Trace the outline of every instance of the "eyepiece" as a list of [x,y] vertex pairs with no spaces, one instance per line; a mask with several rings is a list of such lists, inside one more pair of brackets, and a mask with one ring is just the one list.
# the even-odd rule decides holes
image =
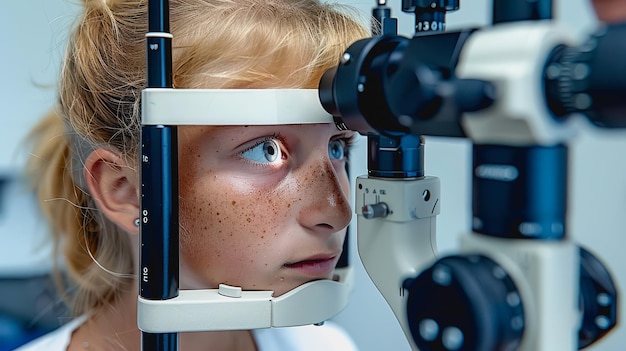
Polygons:
[[340,116],[340,112],[336,103],[335,84],[335,79],[337,71],[337,67],[332,67],[334,68],[329,69],[323,74],[319,83],[318,90],[319,98],[323,108],[329,113],[334,116]]

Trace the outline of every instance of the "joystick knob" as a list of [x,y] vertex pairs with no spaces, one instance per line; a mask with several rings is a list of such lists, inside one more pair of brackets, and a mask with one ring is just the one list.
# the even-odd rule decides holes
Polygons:
[[407,279],[403,286],[409,293],[407,312],[411,333],[419,349],[423,351],[461,351],[490,350],[513,351],[519,346],[525,326],[524,311],[521,297],[513,281],[502,267],[488,257],[478,255],[450,256],[441,259],[413,279]]

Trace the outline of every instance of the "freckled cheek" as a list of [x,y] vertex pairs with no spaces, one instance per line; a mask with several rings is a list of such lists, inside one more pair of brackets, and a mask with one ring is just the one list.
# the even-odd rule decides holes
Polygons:
[[[241,194],[226,184],[214,180],[201,185],[193,183],[195,191],[182,196],[181,205],[181,224],[184,228],[181,232],[181,250],[195,270],[209,280],[230,281],[231,283],[244,284],[231,279],[246,279],[249,275],[262,277],[264,269],[275,269],[283,264],[282,258],[277,254],[285,241],[284,234],[292,202],[265,192]],[[275,276],[273,271],[267,275]]]

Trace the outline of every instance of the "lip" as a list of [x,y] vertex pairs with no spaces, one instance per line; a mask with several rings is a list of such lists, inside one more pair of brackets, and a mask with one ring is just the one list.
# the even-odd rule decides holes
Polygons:
[[328,277],[335,268],[337,260],[339,255],[317,255],[296,262],[283,264],[285,268],[296,271],[300,273],[308,276],[321,278]]

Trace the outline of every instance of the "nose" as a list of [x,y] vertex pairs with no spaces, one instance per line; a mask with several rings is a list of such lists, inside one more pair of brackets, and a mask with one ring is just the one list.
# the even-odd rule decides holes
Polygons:
[[348,182],[345,176],[337,174],[331,162],[328,158],[321,158],[302,171],[304,172],[300,192],[303,204],[298,214],[298,220],[301,225],[313,231],[324,234],[325,233],[329,234],[342,230],[350,223],[352,212],[349,202]]

